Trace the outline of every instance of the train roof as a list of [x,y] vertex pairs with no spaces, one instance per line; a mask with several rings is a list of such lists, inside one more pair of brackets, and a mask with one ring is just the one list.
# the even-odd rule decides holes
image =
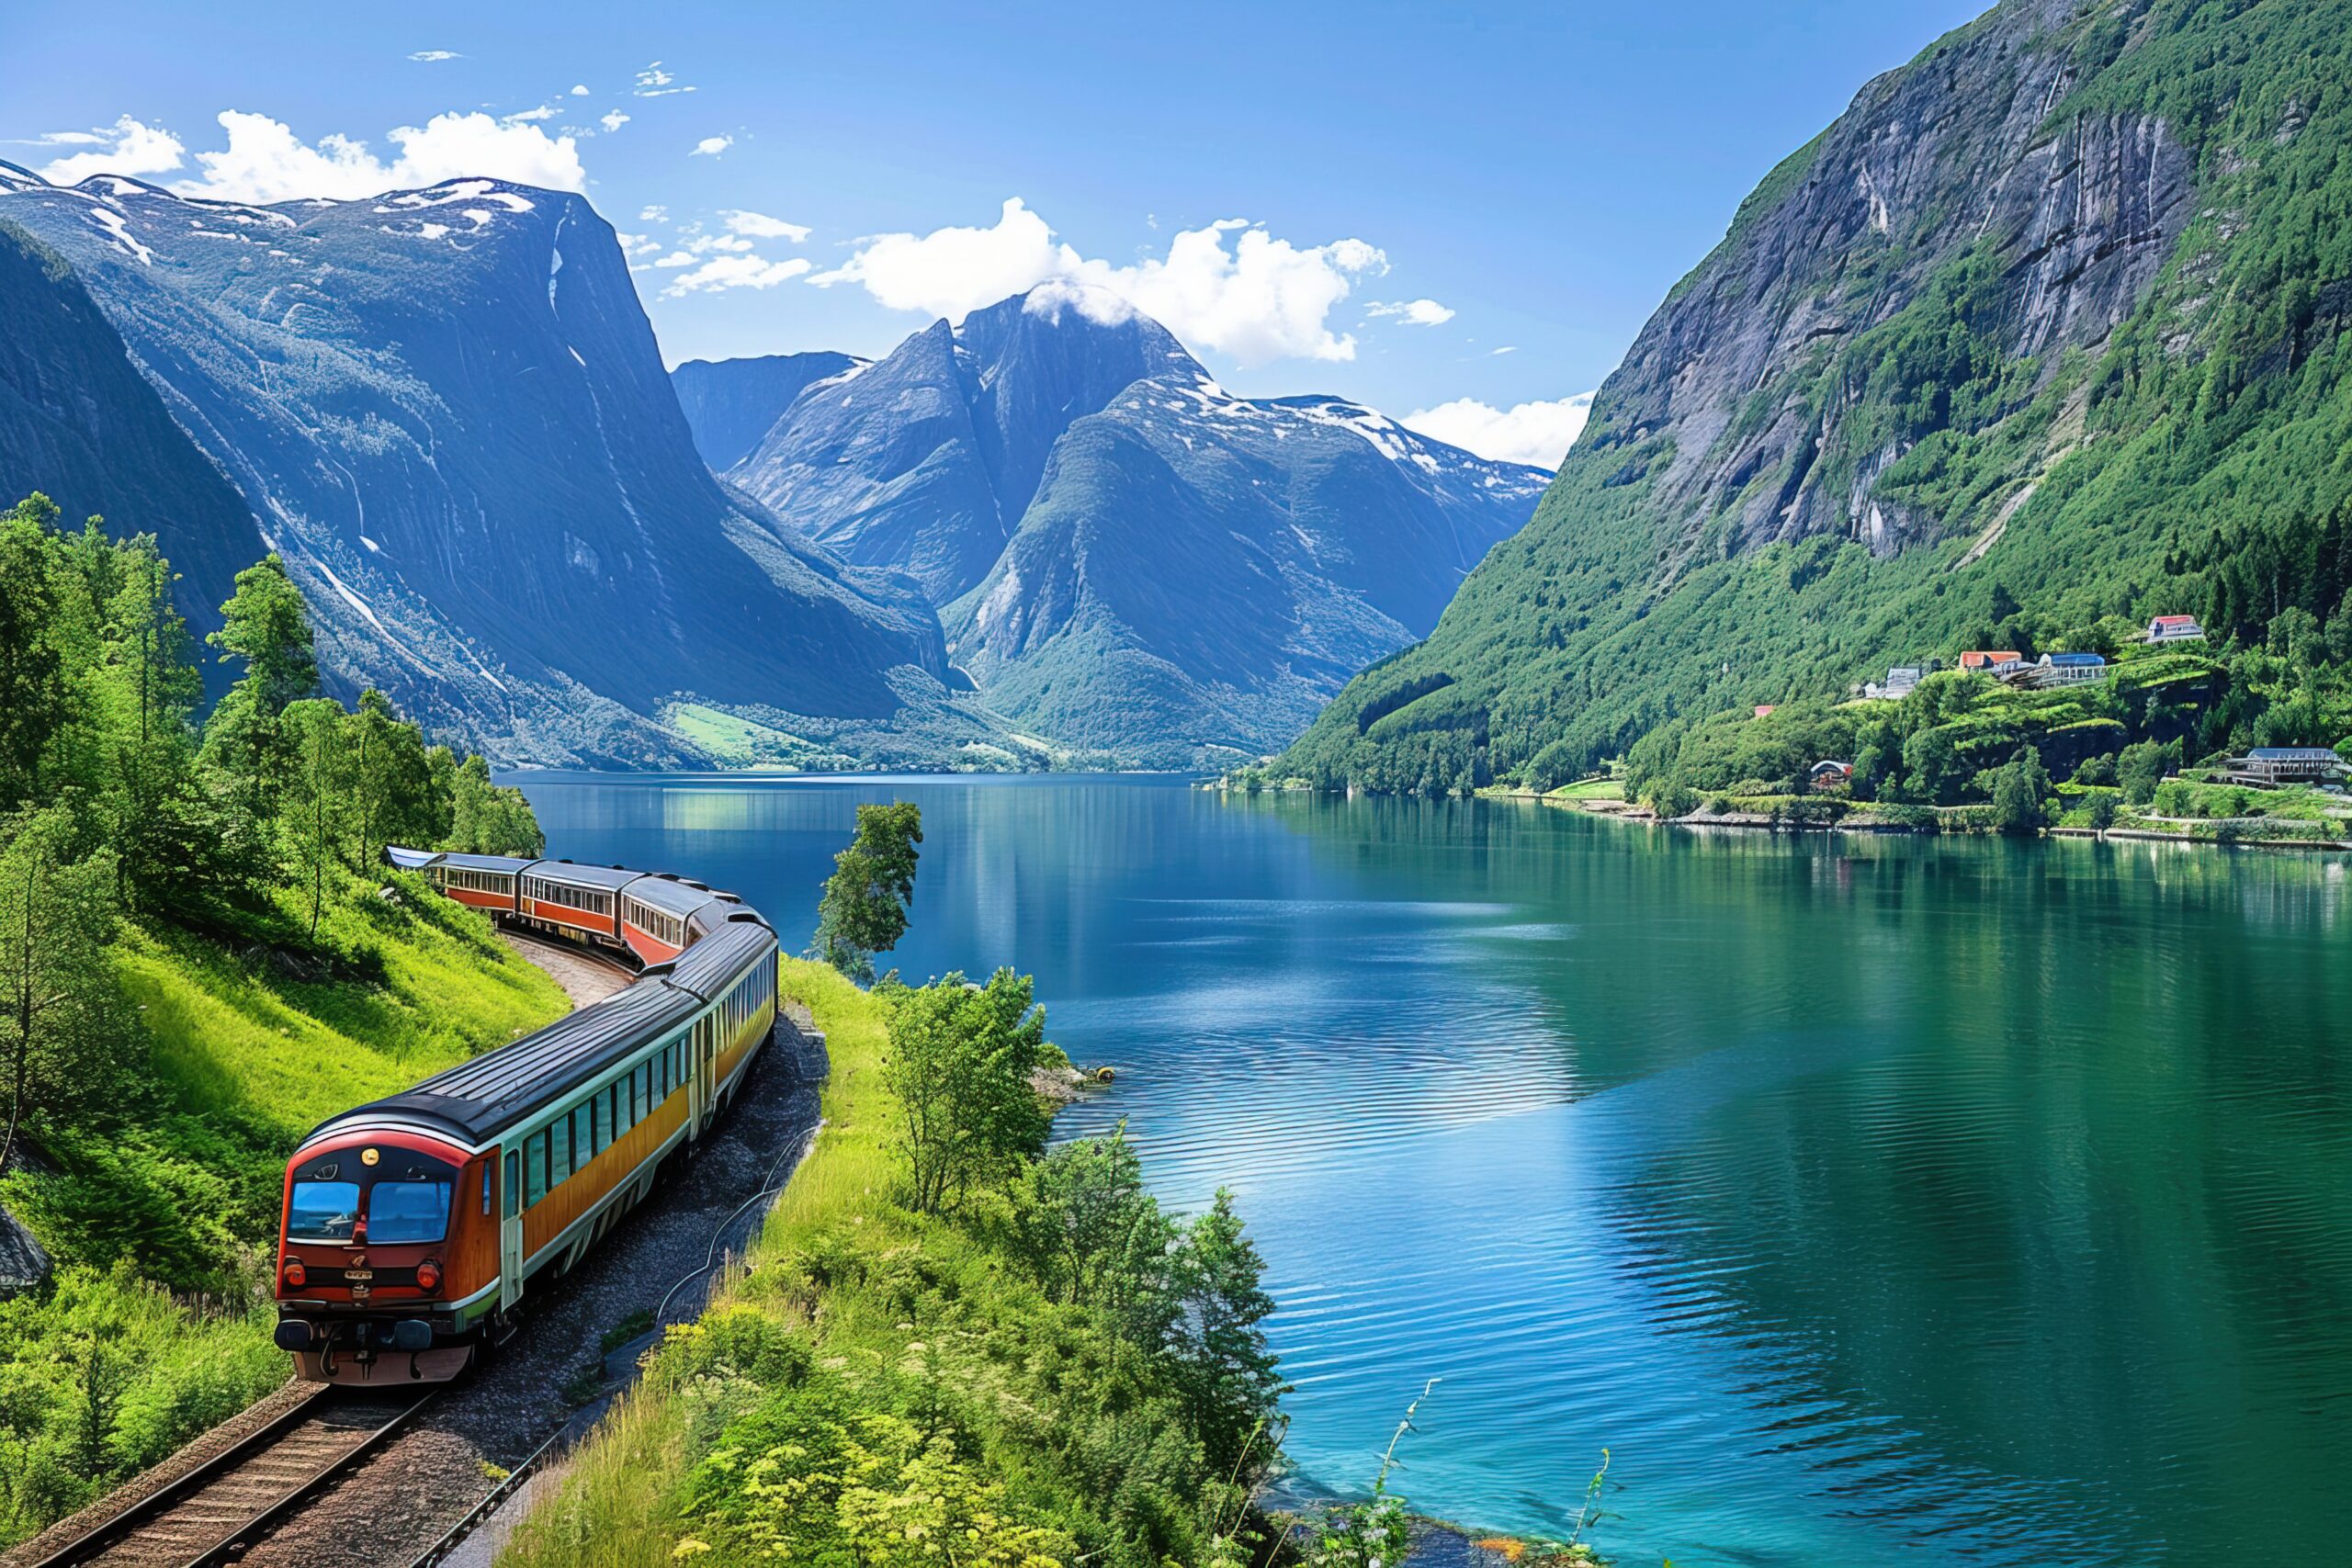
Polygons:
[[649,876],[628,886],[628,896],[655,909],[683,918],[718,897],[707,887],[656,874]]
[[415,850],[396,846],[386,846],[385,852],[387,859],[397,868],[406,870],[420,870],[444,857],[437,852]]
[[513,874],[536,863],[530,858],[450,852],[438,856],[439,863],[453,868]]
[[446,1132],[472,1145],[492,1142],[505,1128],[576,1093],[620,1061],[684,1026],[772,946],[774,935],[755,915],[735,920],[696,943],[675,962],[652,968],[631,986],[533,1034],[439,1073],[400,1094],[365,1104],[323,1122],[304,1140],[306,1144],[340,1124],[394,1119]]
[[646,877],[648,874],[624,868],[575,863],[564,861],[542,860],[529,863],[527,874],[534,878],[570,886],[606,889],[616,889]]

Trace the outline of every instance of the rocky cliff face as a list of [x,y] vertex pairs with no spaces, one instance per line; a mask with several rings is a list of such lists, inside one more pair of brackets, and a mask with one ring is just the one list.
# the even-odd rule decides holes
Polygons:
[[1883,554],[1938,536],[1950,520],[1886,506],[1874,482],[1916,443],[1911,435],[1849,427],[1843,395],[1823,396],[1818,374],[1841,347],[1914,305],[1937,270],[1964,253],[1980,254],[1999,282],[1981,303],[1998,353],[2015,360],[2100,344],[2138,306],[2190,215],[2190,151],[2153,115],[2087,114],[2052,118],[2079,80],[2081,62],[2053,37],[2086,8],[2079,0],[2032,0],[2006,6],[1863,89],[1846,116],[1776,173],[1714,253],[1646,325],[1609,385],[1611,429],[1642,439],[1668,434],[1673,457],[1655,477],[1652,502],[1690,535],[1726,513],[1732,549],[1826,533],[1855,538]]
[[907,571],[942,608],[952,659],[989,705],[1026,731],[1133,761],[1178,766],[1253,753],[1294,737],[1350,673],[1425,632],[1476,560],[1521,523],[1544,482],[1540,470],[1487,461],[1405,430],[1372,411],[1334,399],[1243,400],[1226,392],[1167,330],[1108,294],[1052,285],[915,334],[884,360],[809,388],[729,479],[826,547],[859,563]]
[[[1982,637],[2077,637],[2100,618],[2203,606],[2232,547],[2216,529],[2252,530],[2296,561],[2352,491],[2335,476],[2352,393],[2337,348],[2352,311],[2343,228],[2318,215],[2351,198],[2352,121],[2335,85],[2352,63],[2352,24],[2339,8],[2239,6],[2222,0],[2007,0],[1859,93],[1847,115],[1775,169],[1742,206],[1721,243],[1672,290],[1597,397],[1590,423],[1525,530],[1472,574],[1428,641],[1350,684],[1284,764],[1320,782],[1391,788],[1461,787],[1501,777],[1555,784],[1687,715],[1843,693],[1890,666],[1950,656]],[[2273,612],[2293,590],[2284,569],[2269,570],[2259,592]]]
[[[698,754],[661,716],[674,699],[856,722],[886,719],[902,705],[907,676],[936,684],[947,672],[934,613],[902,586],[862,576],[718,486],[695,452],[611,230],[580,197],[477,179],[356,202],[245,207],[185,200],[134,181],[102,176],[68,191],[17,173],[0,191],[0,217],[32,232],[70,268],[171,423],[242,501],[242,518],[223,517],[216,481],[209,512],[177,520],[150,494],[100,495],[119,528],[173,523],[165,542],[198,604],[226,597],[226,572],[262,545],[281,552],[311,604],[326,669],[345,689],[375,683],[425,720],[509,761],[654,762]],[[136,427],[111,412],[93,417],[118,452]],[[0,446],[27,446],[31,415]]]

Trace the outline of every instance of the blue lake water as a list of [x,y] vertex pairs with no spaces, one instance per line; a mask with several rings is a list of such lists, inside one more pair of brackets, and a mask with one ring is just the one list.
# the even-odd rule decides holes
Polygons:
[[1269,1263],[1295,1461],[1317,1483],[1361,1490],[1406,1403],[1437,1376],[1397,1483],[1418,1508],[1498,1529],[1557,1529],[1606,1446],[1614,1455],[1600,1545],[1625,1564],[2333,1563],[2352,1559],[2352,889],[2344,861],[2122,845],[1794,839],[1652,831],[1520,804],[1221,798],[1159,779],[635,779],[526,776],[554,854],[673,870],[741,891],[797,938],[861,800],[917,800],[927,829],[912,931],[894,959],[910,978],[1011,964],[1036,975],[1052,1036],[1080,1063],[1115,1066],[1115,1088],[1063,1116],[1066,1134],[1127,1122],[1159,1192],[1182,1207],[1230,1185]]

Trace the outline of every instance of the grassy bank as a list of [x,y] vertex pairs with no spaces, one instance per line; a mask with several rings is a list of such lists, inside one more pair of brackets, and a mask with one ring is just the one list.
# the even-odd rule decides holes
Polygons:
[[1077,1562],[1132,1568],[1217,1561],[1216,1536],[1237,1526],[1245,1498],[1206,1466],[1164,1365],[1121,1318],[1136,1305],[1110,1291],[1079,1301],[1042,1287],[1016,1258],[1017,1205],[996,1193],[944,1216],[910,1211],[897,1138],[903,1109],[884,1076],[889,1040],[886,1004],[819,964],[786,962],[782,989],[808,1007],[827,1038],[831,1065],[817,1145],[786,1187],[744,1268],[729,1275],[700,1323],[671,1331],[639,1382],[585,1445],[565,1485],[516,1532],[501,1568],[647,1568],[678,1560],[1019,1565]]
[[52,1286],[0,1304],[0,1545],[28,1536],[266,1393],[288,1376],[287,1359],[271,1345],[267,1275],[282,1162],[302,1133],[334,1111],[384,1094],[561,1015],[570,1005],[551,979],[503,947],[483,917],[434,896],[417,878],[391,876],[392,899],[356,879],[322,917],[319,957],[250,946],[242,952],[168,925],[126,925],[113,948],[117,981],[142,1027],[146,1051],[131,1090],[113,1114],[45,1137],[40,1168],[10,1173],[0,1193],[58,1265]]

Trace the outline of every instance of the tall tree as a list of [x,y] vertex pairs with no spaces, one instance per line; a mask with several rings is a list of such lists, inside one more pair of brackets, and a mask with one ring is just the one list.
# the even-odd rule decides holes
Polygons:
[[1253,1455],[1261,1472],[1274,1445],[1251,1446],[1274,1416],[1277,1402],[1285,1389],[1261,1325],[1275,1307],[1262,1285],[1263,1263],[1235,1210],[1231,1191],[1220,1189],[1209,1211],[1192,1221],[1175,1252],[1171,1269],[1176,1309],[1171,1341],[1179,1387],[1212,1471],[1220,1474],[1245,1473]]
[[0,1134],[0,1169],[4,1169],[28,1122],[80,1104],[103,1101],[119,1078],[120,1054],[128,1037],[109,950],[117,921],[112,856],[106,852],[77,861],[70,857],[77,828],[66,807],[54,807],[18,819],[0,852],[0,1060],[5,1060],[9,1103],[6,1131]]
[[276,553],[237,574],[232,596],[221,606],[225,624],[207,640],[220,650],[220,660],[243,660],[244,672],[217,707],[206,728],[204,755],[241,784],[247,809],[257,818],[274,814],[277,795],[294,759],[281,733],[281,717],[288,705],[312,694],[318,688],[318,672],[302,596]]
[[888,805],[861,805],[857,809],[855,832],[851,845],[836,857],[834,872],[825,885],[809,953],[861,983],[873,979],[873,957],[895,947],[906,930],[922,834],[919,806],[901,801]]
[[65,719],[67,682],[57,638],[58,604],[57,556],[51,532],[59,510],[46,496],[37,493],[0,515],[0,810],[9,809],[32,795],[40,762],[53,733]]
[[961,973],[953,973],[922,988],[890,988],[889,1050],[884,1076],[902,1111],[900,1150],[910,1174],[910,1207],[929,1213],[951,1208],[971,1190],[1001,1182],[1043,1147],[1050,1119],[1030,1079],[1045,1056],[1044,1011],[1034,1004],[1033,981],[1001,968],[984,987],[968,985]]
[[280,797],[280,823],[310,903],[309,930],[314,940],[321,920],[330,875],[348,840],[347,818],[355,815],[351,760],[346,745],[347,715],[333,699],[316,698],[291,704],[280,718],[294,762]]

